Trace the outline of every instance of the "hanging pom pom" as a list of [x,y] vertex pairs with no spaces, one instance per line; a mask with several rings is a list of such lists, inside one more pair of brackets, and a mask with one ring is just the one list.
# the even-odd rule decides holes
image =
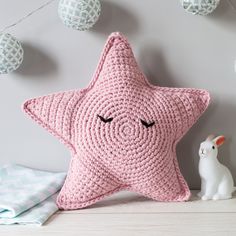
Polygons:
[[20,42],[14,37],[10,34],[6,33],[0,33],[0,74],[6,74],[16,70],[21,64],[23,60],[23,53],[24,55],[23,49]]
[[220,2],[220,0],[181,0],[181,3],[183,7],[186,11],[195,15],[207,15],[211,13],[216,9]]
[[60,0],[59,4],[58,11],[59,16],[64,24],[69,27],[78,30],[82,31],[90,29],[97,21],[100,15],[101,9],[101,4],[99,0]]

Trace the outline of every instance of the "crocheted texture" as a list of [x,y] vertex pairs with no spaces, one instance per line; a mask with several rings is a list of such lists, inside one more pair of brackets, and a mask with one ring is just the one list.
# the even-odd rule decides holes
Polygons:
[[20,42],[14,37],[11,35],[7,33],[0,33],[0,74],[4,74],[9,73],[17,69],[21,64],[23,60],[23,56],[24,52]]
[[220,0],[181,0],[181,3],[183,7],[186,11],[191,13],[195,15],[207,15],[211,13],[216,9],[220,2]]
[[97,21],[100,15],[101,9],[101,5],[100,0],[60,0],[58,8],[58,12],[59,16],[65,25],[71,28],[83,31],[87,30],[93,26]]
[[184,201],[189,199],[190,191],[179,169],[176,156],[175,146],[181,138],[197,120],[209,105],[209,95],[207,91],[196,89],[170,88],[154,86],[150,84],[139,69],[130,46],[126,39],[120,33],[113,33],[109,38],[106,44],[93,79],[87,88],[80,90],[58,93],[30,100],[24,104],[24,109],[27,114],[57,137],[70,148],[73,156],[66,181],[57,199],[58,206],[62,209],[76,209],[86,207],[115,192],[122,190],[130,190],[159,201]]

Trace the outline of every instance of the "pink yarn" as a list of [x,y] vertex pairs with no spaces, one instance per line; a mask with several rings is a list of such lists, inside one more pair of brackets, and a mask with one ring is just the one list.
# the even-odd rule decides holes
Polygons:
[[189,199],[190,191],[179,169],[176,156],[176,145],[182,137],[198,119],[208,106],[210,98],[208,91],[197,89],[171,88],[153,86],[147,81],[137,64],[130,46],[126,39],[120,33],[113,33],[109,38],[106,44],[99,64],[93,79],[87,88],[80,90],[59,93],[29,100],[24,105],[25,112],[69,147],[73,156],[66,181],[57,199],[58,206],[62,209],[76,209],[86,207],[115,192],[122,190],[128,190],[133,191],[158,201],[184,201]]

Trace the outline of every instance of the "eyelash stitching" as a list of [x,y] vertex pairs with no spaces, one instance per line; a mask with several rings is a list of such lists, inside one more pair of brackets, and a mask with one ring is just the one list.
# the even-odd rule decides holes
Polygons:
[[149,123],[149,124],[145,121],[141,119],[140,119],[142,124],[147,128],[148,128],[154,125],[155,123],[156,122]]
[[[97,115],[99,119],[100,118],[101,121],[105,123],[110,123],[113,119],[114,118],[110,118],[106,119],[103,117],[99,115]],[[141,119],[140,119],[142,124],[147,128],[148,128],[154,125],[155,123],[156,122],[149,123],[149,124],[145,121]]]
[[97,115],[100,119],[102,122],[106,123],[110,123],[113,119],[114,118],[110,118],[106,119],[99,115]]

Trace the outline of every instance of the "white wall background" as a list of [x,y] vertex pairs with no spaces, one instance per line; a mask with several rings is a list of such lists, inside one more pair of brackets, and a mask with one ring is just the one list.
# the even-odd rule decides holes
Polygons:
[[[12,162],[47,170],[67,170],[70,157],[70,153],[59,141],[23,114],[20,107],[24,100],[46,94],[58,91],[84,87],[88,84],[94,71],[107,36],[113,31],[121,31],[128,37],[133,46],[134,52],[141,67],[152,82],[164,86],[207,88],[211,92],[214,100],[209,110],[184,138],[178,147],[178,159],[184,175],[192,188],[199,188],[199,179],[197,169],[199,143],[210,133],[225,134],[228,139],[225,145],[221,147],[219,159],[231,168],[236,181],[236,74],[234,70],[234,62],[236,58],[236,12],[230,6],[226,0],[222,0],[217,10],[211,15],[206,17],[194,16],[186,13],[182,8],[178,0],[148,0],[144,1],[132,0],[102,0],[102,14],[99,21],[91,31],[80,32],[66,28],[60,21],[57,15],[57,1],[8,32],[16,36],[23,44],[25,52],[25,59],[21,68],[14,73],[7,75],[0,75],[0,164]],[[45,0],[0,0],[0,28],[4,27],[45,2]]]

